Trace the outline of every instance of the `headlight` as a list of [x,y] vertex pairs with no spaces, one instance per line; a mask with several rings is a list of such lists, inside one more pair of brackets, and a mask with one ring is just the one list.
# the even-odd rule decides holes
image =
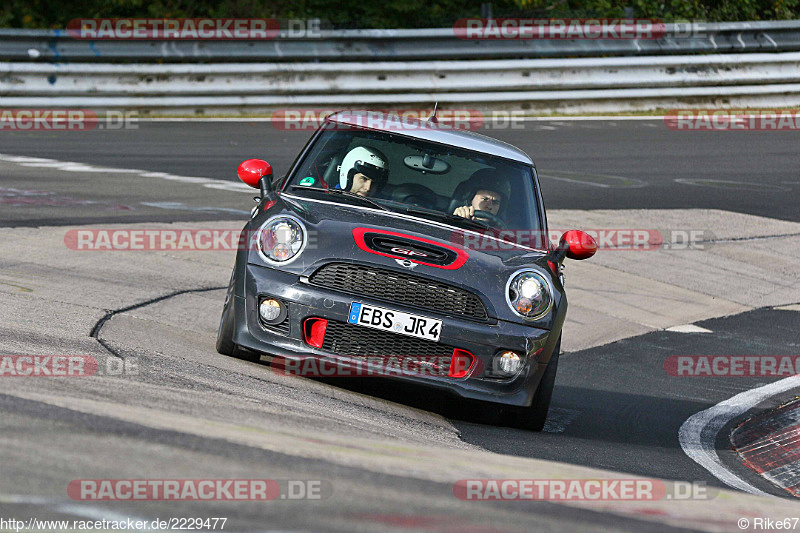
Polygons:
[[507,286],[507,301],[512,310],[518,315],[527,319],[537,319],[549,312],[552,306],[552,293],[548,283],[542,275],[534,271],[526,270],[514,274],[510,279]]
[[305,229],[301,222],[293,217],[285,216],[276,216],[266,222],[259,231],[259,248],[262,258],[271,263],[286,263],[297,257],[303,250],[306,243],[306,234]]

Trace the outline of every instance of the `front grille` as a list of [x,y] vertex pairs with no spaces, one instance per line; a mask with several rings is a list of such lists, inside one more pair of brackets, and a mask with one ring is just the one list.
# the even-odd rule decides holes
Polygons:
[[328,320],[323,345],[324,350],[338,355],[353,356],[406,356],[433,357],[442,358],[437,360],[449,367],[449,360],[452,356],[454,348],[449,346],[426,340],[386,331],[340,322]]
[[288,315],[281,323],[273,325],[264,323],[263,320],[261,323],[264,328],[273,331],[280,333],[284,335],[288,336],[289,333],[290,323]]
[[340,263],[331,263],[317,270],[309,279],[310,283],[330,289],[373,298],[393,303],[401,303],[409,306],[477,320],[486,321],[488,317],[487,310],[478,296],[465,290],[445,284],[398,272],[360,265]]

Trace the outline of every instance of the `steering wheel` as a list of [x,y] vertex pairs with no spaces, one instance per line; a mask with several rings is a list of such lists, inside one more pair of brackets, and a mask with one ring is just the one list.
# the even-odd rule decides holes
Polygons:
[[491,224],[497,227],[501,228],[505,228],[506,226],[505,222],[497,216],[488,211],[478,210],[474,210],[474,218],[480,218],[486,220]]

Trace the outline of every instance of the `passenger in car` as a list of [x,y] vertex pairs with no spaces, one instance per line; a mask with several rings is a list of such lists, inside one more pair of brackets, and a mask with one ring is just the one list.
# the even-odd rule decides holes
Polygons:
[[364,196],[373,196],[381,191],[388,179],[388,168],[386,156],[380,151],[374,148],[359,146],[350,150],[344,158],[339,168],[339,183],[336,187]]

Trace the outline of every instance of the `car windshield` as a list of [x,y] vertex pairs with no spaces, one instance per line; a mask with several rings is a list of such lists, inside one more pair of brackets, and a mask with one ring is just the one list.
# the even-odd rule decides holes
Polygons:
[[320,135],[286,185],[286,190],[294,194],[329,196],[327,200],[372,208],[381,208],[439,221],[469,229],[541,231],[533,167],[487,154],[390,133],[329,124]]

